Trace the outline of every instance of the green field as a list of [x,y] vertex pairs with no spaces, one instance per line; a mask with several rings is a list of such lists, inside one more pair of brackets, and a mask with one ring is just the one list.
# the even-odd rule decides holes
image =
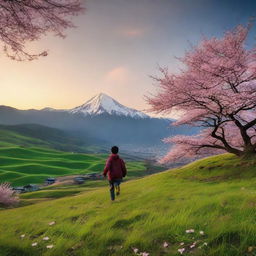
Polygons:
[[[10,182],[13,186],[24,185],[31,183],[43,183],[46,178],[51,177],[64,176],[68,175],[81,174],[96,172],[102,173],[107,156],[108,155],[100,154],[88,154],[68,153],[51,149],[32,147],[11,146],[7,147],[0,147],[0,182]],[[129,170],[129,178],[145,175],[146,166],[144,162],[132,161],[128,161],[127,166]]]
[[[23,207],[0,211],[0,229],[5,231],[0,235],[0,255],[44,255],[69,255],[122,256],[135,255],[132,248],[138,248],[140,252],[149,252],[150,256],[167,255],[180,255],[178,249],[185,248],[183,255],[208,255],[225,256],[256,255],[256,228],[255,224],[256,216],[255,208],[256,204],[256,159],[241,160],[229,155],[222,155],[201,160],[181,168],[156,174],[122,184],[121,196],[114,202],[110,202],[108,188],[102,187],[84,190],[80,186],[69,187],[70,195],[63,186],[59,191],[40,191],[40,193],[51,193],[52,198],[58,198],[61,193],[67,193],[63,198],[46,201]],[[43,198],[39,193],[29,198]],[[45,247],[50,244],[55,245],[51,250]],[[57,222],[52,227],[47,224],[52,221]],[[46,236],[50,237],[49,242],[41,239]],[[163,248],[164,240],[168,243],[169,247]],[[194,233],[185,233],[189,229],[194,229]],[[30,245],[35,242],[39,243],[34,248]],[[200,235],[199,231],[204,231],[204,235]],[[27,235],[23,238],[19,238],[23,234]],[[193,248],[189,247],[195,243]]]

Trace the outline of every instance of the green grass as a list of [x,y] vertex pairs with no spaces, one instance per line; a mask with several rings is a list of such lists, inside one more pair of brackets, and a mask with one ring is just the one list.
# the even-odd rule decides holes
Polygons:
[[[4,230],[0,236],[0,255],[44,255],[67,255],[124,256],[135,255],[131,249],[135,247],[142,251],[148,251],[151,256],[174,255],[180,255],[176,250],[183,247],[187,248],[183,255],[206,255],[227,256],[256,255],[256,228],[255,224],[256,216],[256,184],[255,159],[241,161],[230,155],[223,155],[201,160],[181,168],[149,176],[122,184],[120,199],[110,203],[108,187],[97,188],[82,191],[80,186],[74,186],[71,191],[80,193],[64,198],[41,202],[28,206],[0,211],[0,230]],[[190,234],[185,233],[186,229],[194,229],[196,233]],[[162,245],[164,241],[169,242],[169,247],[164,249]],[[51,197],[59,197],[55,187]],[[46,250],[46,244],[53,244],[54,248]],[[195,240],[197,244],[193,250],[189,247]],[[45,236],[50,237],[50,241],[46,242],[41,239]],[[47,224],[52,221],[57,221],[52,227]],[[37,248],[30,245],[34,242],[38,242]],[[21,234],[27,234],[24,239],[19,238]],[[200,229],[205,232],[204,236],[199,234]],[[63,187],[59,189],[63,194],[65,190]],[[40,191],[39,193],[50,193],[50,191]],[[208,246],[201,246],[206,242]],[[185,245],[180,245],[181,241]]]
[[[9,182],[14,186],[25,185],[31,183],[43,183],[47,177],[54,177],[88,173],[95,172],[100,173],[103,171],[107,155],[105,154],[89,154],[69,153],[46,148],[32,147],[10,146],[12,147],[0,147],[0,183],[5,182]],[[130,161],[126,163],[130,174],[129,178],[133,178],[147,175],[145,164],[144,162]]]
[[79,190],[70,189],[68,190],[59,189],[57,190],[45,190],[29,193],[25,193],[20,195],[20,198],[23,199],[43,198],[59,198],[76,194],[80,192]]

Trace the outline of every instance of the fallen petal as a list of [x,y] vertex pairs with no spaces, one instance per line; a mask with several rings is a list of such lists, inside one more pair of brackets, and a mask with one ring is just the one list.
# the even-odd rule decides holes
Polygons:
[[180,248],[182,249],[178,249],[178,251],[180,254],[184,254],[183,253],[185,250],[185,248]]
[[57,222],[53,221],[49,223],[50,226],[55,224]]
[[133,248],[133,251],[136,255],[139,251],[139,249],[137,248]]
[[165,241],[163,244],[163,247],[166,248],[170,245]]

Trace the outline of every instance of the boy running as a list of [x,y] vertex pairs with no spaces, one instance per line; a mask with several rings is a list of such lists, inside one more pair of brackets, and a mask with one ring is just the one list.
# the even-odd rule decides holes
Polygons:
[[111,200],[114,201],[115,199],[115,189],[116,191],[116,196],[120,195],[120,183],[122,182],[122,178],[125,177],[127,172],[125,164],[123,160],[119,157],[118,152],[119,150],[117,146],[113,146],[111,149],[112,154],[109,157],[106,162],[106,165],[103,174],[105,178],[108,173],[108,178],[110,186],[110,192]]

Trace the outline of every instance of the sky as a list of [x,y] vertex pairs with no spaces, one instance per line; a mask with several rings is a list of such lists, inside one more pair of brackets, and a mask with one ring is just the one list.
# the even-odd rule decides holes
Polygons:
[[[145,100],[145,96],[155,92],[158,88],[151,76],[160,76],[159,67],[168,67],[170,71],[178,72],[180,65],[175,57],[182,57],[186,51],[190,49],[191,45],[195,45],[204,37],[221,37],[225,31],[233,28],[239,24],[246,24],[252,16],[256,16],[256,1],[241,0],[115,0],[85,0],[86,13],[72,20],[77,27],[66,31],[67,38],[63,39],[49,35],[27,47],[36,51],[49,50],[49,55],[30,62],[17,62],[9,59],[0,53],[0,105],[5,105],[23,109],[51,107],[59,109],[66,109],[75,107],[82,104],[94,95],[102,92],[111,96],[126,106],[146,111],[149,107]],[[251,32],[246,47],[252,47],[255,43],[256,23]]]

